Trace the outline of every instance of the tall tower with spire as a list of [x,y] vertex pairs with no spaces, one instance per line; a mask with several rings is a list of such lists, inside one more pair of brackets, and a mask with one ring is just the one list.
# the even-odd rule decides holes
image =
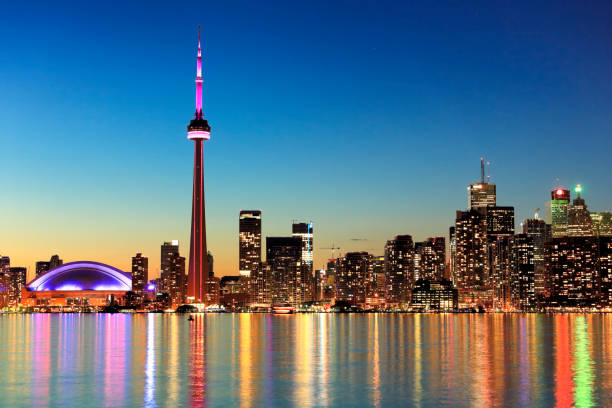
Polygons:
[[206,300],[208,271],[206,233],[203,158],[203,142],[210,138],[210,127],[207,121],[203,116],[202,105],[202,64],[200,34],[200,27],[198,27],[197,69],[196,84],[196,107],[194,117],[187,127],[188,139],[195,141],[193,187],[192,206],[191,231],[188,278],[188,300],[197,303],[202,303]]

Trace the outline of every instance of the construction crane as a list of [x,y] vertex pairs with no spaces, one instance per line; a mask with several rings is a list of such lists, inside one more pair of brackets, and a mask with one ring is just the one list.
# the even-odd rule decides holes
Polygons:
[[334,243],[333,244],[332,242],[331,247],[319,248],[320,249],[327,250],[331,250],[331,258],[334,259],[335,259],[334,255],[334,251],[336,250],[340,250],[341,249],[340,247],[336,247]]

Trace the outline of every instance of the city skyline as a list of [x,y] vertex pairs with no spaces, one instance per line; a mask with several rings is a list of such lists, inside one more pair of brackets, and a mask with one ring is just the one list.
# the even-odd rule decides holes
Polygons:
[[[600,176],[608,170],[605,157],[610,125],[605,102],[596,110],[564,118],[549,138],[540,139],[548,150],[537,150],[530,138],[537,134],[533,129],[517,137],[485,120],[480,126],[447,117],[441,128],[427,130],[435,116],[416,118],[407,112],[417,100],[397,100],[388,89],[383,100],[393,107],[366,115],[367,102],[342,112],[314,110],[316,122],[299,131],[300,120],[314,111],[307,105],[321,99],[303,89],[300,95],[309,97],[293,123],[283,118],[283,110],[263,96],[264,107],[242,112],[238,121],[230,103],[242,90],[236,89],[224,96],[224,86],[240,86],[225,77],[219,64],[224,48],[223,28],[205,29],[203,47],[209,114],[216,130],[215,145],[209,151],[205,172],[214,175],[207,184],[209,232],[209,248],[214,256],[217,275],[238,275],[238,210],[250,208],[262,209],[262,237],[287,236],[293,219],[313,220],[316,229],[314,249],[315,268],[320,268],[332,253],[318,248],[340,245],[342,253],[364,250],[380,256],[386,241],[397,235],[410,234],[418,242],[430,236],[446,236],[457,209],[467,209],[467,185],[479,180],[477,161],[482,155],[491,161],[491,182],[497,185],[498,203],[515,207],[515,228],[546,202],[558,176],[561,186],[570,189],[580,183],[590,211],[609,210],[610,194]],[[10,199],[0,204],[4,217],[1,247],[15,265],[27,266],[31,279],[35,263],[57,253],[68,262],[87,259],[105,262],[128,272],[135,252],[150,258],[150,277],[159,276],[159,244],[178,238],[183,255],[188,255],[189,227],[189,147],[180,131],[186,114],[190,113],[191,72],[193,25],[186,24],[173,41],[181,51],[168,52],[169,43],[154,55],[180,68],[180,80],[172,83],[180,96],[167,101],[152,97],[126,108],[122,103],[132,104],[125,92],[137,94],[143,90],[138,83],[122,80],[114,86],[110,82],[120,73],[135,78],[140,66],[128,62],[109,74],[92,69],[108,93],[88,100],[91,109],[84,108],[85,119],[96,123],[96,128],[69,114],[73,108],[53,103],[84,97],[64,77],[52,86],[41,84],[41,104],[35,111],[48,126],[52,142],[32,133],[26,125],[32,111],[24,109],[32,87],[25,84],[25,72],[37,74],[37,66],[17,74],[8,63],[5,73],[15,82],[7,85],[11,106],[4,102],[4,115],[14,115],[0,134],[7,151],[1,165]],[[53,58],[52,47],[76,48],[79,40],[67,39],[44,50],[47,63],[43,78],[50,79],[68,68],[69,61]],[[310,194],[300,195],[304,188],[281,169],[293,165],[297,174],[307,165],[314,176],[305,185]],[[499,113],[507,126],[521,128],[520,96],[510,110]],[[382,72],[381,67],[370,67],[352,75],[365,75],[366,96],[373,97],[380,82],[368,75]],[[122,45],[137,53],[150,53],[156,48],[130,36]],[[424,146],[424,140],[433,137],[433,141],[465,140],[467,146],[457,152],[443,145]],[[395,75],[404,91],[424,78]],[[579,149],[590,147],[580,160],[569,143],[580,134]],[[170,89],[158,68],[144,75]],[[470,106],[461,112],[477,116],[492,113]],[[342,86],[327,96],[340,98],[352,95]],[[460,109],[448,88],[444,100],[454,109]],[[151,127],[141,131],[142,120],[123,120],[144,115]],[[378,149],[363,151],[359,144],[371,140]],[[272,143],[278,149],[277,163],[270,163]],[[83,130],[93,136],[78,144],[76,138]],[[421,158],[396,154],[394,150],[408,154],[418,147]],[[246,147],[264,139],[256,155]],[[88,175],[100,191],[94,190],[80,178]],[[238,108],[258,100],[243,95]],[[27,56],[25,51],[10,47],[9,55]],[[26,157],[26,166],[19,166],[15,157]],[[404,135],[401,131],[409,117],[411,127]],[[444,50],[426,55],[443,58]],[[124,137],[134,136],[133,144],[125,144]],[[349,59],[355,51],[350,49],[341,57]],[[62,122],[48,118],[48,114],[63,117]],[[105,161],[91,155],[91,151],[100,152]],[[159,41],[160,32],[146,31]],[[171,116],[151,117],[167,110]],[[289,80],[293,68],[280,77]],[[19,41],[33,41],[30,33]],[[389,114],[393,124],[381,122]],[[119,42],[101,42],[106,48]],[[577,125],[561,132],[573,120]],[[564,160],[552,160],[561,151]],[[216,58],[208,60],[209,47]],[[302,77],[308,83],[318,77]],[[594,86],[595,78],[582,86]],[[100,112],[112,120],[103,122]],[[135,145],[146,140],[151,146]],[[83,73],[76,81],[88,79]],[[572,100],[579,103],[578,91]],[[356,24],[362,16],[352,16]],[[387,51],[384,61],[392,61]],[[290,153],[299,148],[304,154]],[[162,69],[173,69],[164,62]],[[15,93],[20,86],[26,93]],[[126,109],[125,117],[117,109]]]

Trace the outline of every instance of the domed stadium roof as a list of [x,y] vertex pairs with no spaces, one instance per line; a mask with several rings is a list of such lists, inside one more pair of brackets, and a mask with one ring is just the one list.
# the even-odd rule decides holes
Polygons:
[[64,264],[45,273],[37,277],[27,285],[28,289],[32,291],[61,291],[84,290],[95,290],[128,291],[132,289],[132,280],[130,275],[125,273],[114,267],[101,263],[86,261],[78,261]]

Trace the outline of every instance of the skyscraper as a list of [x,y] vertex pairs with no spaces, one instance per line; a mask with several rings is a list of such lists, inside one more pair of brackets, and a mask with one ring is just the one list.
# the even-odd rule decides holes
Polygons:
[[459,292],[459,303],[464,306],[471,305],[487,305],[493,300],[489,285],[487,247],[486,216],[477,210],[456,211],[455,234],[455,249],[454,272],[453,280]]
[[15,306],[19,304],[21,300],[21,293],[22,289],[26,284],[26,279],[27,271],[25,267],[8,267],[8,277],[9,285],[8,290],[9,304]]
[[444,276],[446,259],[445,252],[445,237],[432,237],[423,242],[419,242],[415,243],[415,279],[436,280],[441,280]]
[[535,285],[534,242],[533,237],[526,234],[517,234],[514,239],[512,270],[510,281],[510,286],[512,305],[515,309],[522,311],[531,311],[535,309],[536,305]]
[[63,260],[59,258],[59,255],[55,254],[56,255],[52,255],[49,262],[49,270],[55,269],[63,264]]
[[475,209],[483,207],[496,206],[496,185],[489,182],[489,178],[485,183],[484,165],[485,166],[483,157],[481,160],[481,181],[479,182],[473,183],[468,186],[468,209]]
[[266,262],[269,268],[268,274],[270,281],[271,302],[276,303],[290,303],[295,306],[304,301],[304,297],[298,277],[302,269],[301,257],[302,241],[300,237],[266,237]]
[[[133,291],[141,295],[145,293],[146,288],[148,280],[148,257],[143,257],[141,253],[137,253],[136,256],[132,257],[132,291]],[[163,254],[163,248],[162,251]]]
[[347,301],[356,304],[365,304],[368,290],[369,282],[372,282],[372,256],[366,252],[349,252],[344,257],[339,259],[336,269],[336,300]]
[[578,184],[575,189],[577,196],[568,210],[568,215],[567,236],[593,236],[593,225],[591,217],[584,199],[581,197],[582,187]]
[[42,274],[50,270],[50,262],[48,261],[37,261],[35,267],[35,273],[37,277]]
[[568,219],[568,213],[570,198],[570,191],[562,188],[557,188],[551,192],[551,200],[548,204],[550,213],[550,217],[552,229],[552,237],[561,237],[567,235]]
[[298,276],[298,283],[300,287],[300,291],[303,295],[304,301],[312,299],[314,290],[313,273],[313,223],[294,223],[292,225],[292,236],[300,238],[302,243],[301,248],[301,267]]
[[197,67],[196,86],[196,107],[194,116],[187,128],[189,140],[194,140],[195,144],[192,207],[191,232],[189,261],[188,284],[188,294],[189,300],[198,303],[205,302],[207,291],[207,284],[209,276],[207,257],[206,227],[205,218],[204,175],[203,150],[203,142],[210,139],[210,127],[203,115],[202,104],[202,64],[200,34],[200,29],[198,29]]
[[239,272],[241,276],[251,277],[253,271],[257,268],[261,261],[261,210],[241,210],[239,221]]
[[487,227],[487,256],[489,282],[492,285],[494,306],[501,309],[507,309],[511,307],[510,279],[512,272],[512,257],[514,234],[514,207],[495,207],[482,207],[478,211],[485,214]]
[[185,258],[180,256],[179,251],[179,245],[177,240],[170,242],[164,242],[161,247],[161,279],[162,291],[168,294],[172,300],[172,304],[177,305],[184,302],[184,294]]
[[534,290],[536,299],[541,300],[550,295],[550,275],[547,270],[546,265],[544,261],[546,244],[551,238],[551,225],[546,223],[543,219],[537,218],[532,219],[526,219],[523,224],[523,233],[530,237],[533,243],[534,282]]
[[411,235],[398,235],[392,240],[387,241],[385,248],[385,258],[386,280],[387,289],[386,298],[387,302],[394,303],[400,303],[409,301],[410,292],[415,281],[414,270],[414,245]]

